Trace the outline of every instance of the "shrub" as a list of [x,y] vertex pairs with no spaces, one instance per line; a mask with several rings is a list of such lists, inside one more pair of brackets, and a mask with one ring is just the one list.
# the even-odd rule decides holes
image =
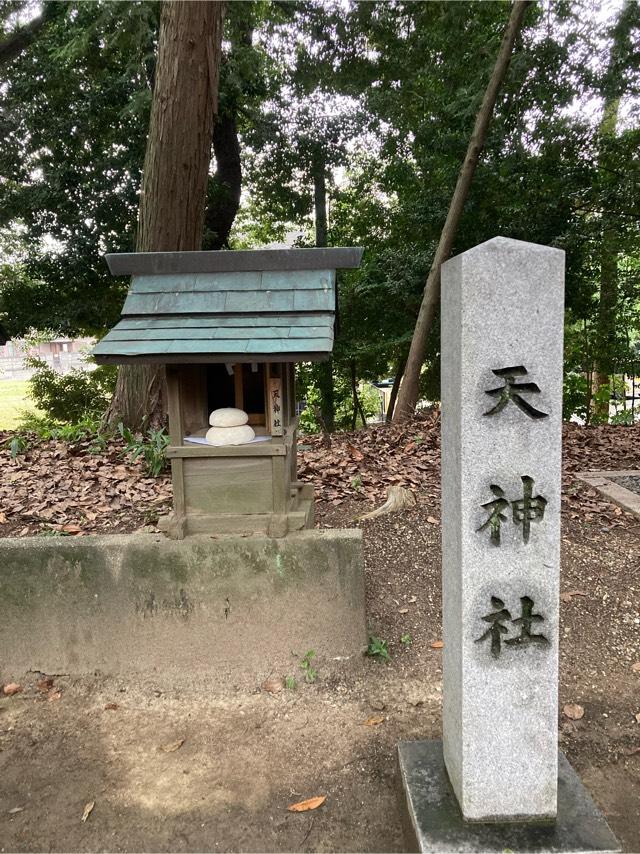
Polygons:
[[92,370],[74,369],[66,374],[59,374],[38,356],[27,356],[24,362],[35,371],[30,380],[31,396],[36,406],[50,418],[58,422],[78,423],[87,418],[95,420],[103,414],[107,407],[114,391],[117,371],[116,366],[100,366]]

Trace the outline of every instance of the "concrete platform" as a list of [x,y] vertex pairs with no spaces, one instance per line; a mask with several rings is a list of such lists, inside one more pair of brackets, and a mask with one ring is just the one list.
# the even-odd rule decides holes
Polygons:
[[326,672],[332,661],[359,658],[367,646],[361,530],[310,530],[275,539],[264,536],[194,536],[178,542],[156,534],[45,538],[0,538],[0,626],[0,677],[32,670],[83,676],[99,671],[116,677],[136,673],[170,682],[197,682],[204,679],[227,685],[254,685],[272,673],[299,675],[299,661],[309,649],[315,651],[317,664]]
[[563,753],[559,752],[558,815],[555,823],[513,823],[491,824],[469,823],[464,821],[445,768],[442,752],[442,741],[400,742],[398,751],[401,796],[407,851],[447,854],[503,854],[508,851],[517,854],[553,853],[572,854],[595,852],[614,854],[622,850],[603,817]]

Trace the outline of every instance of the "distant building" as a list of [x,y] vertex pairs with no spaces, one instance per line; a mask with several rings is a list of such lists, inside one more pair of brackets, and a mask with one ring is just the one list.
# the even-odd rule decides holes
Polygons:
[[41,343],[34,347],[28,347],[24,339],[9,339],[0,325],[0,379],[28,379],[34,371],[25,366],[24,359],[26,354],[37,355],[55,370],[63,374],[75,368],[82,367],[84,356],[96,342],[94,338],[78,338],[60,337]]

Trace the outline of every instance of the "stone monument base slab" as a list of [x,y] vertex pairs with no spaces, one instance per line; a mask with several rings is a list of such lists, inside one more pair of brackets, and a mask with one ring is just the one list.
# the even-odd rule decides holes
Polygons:
[[603,852],[614,854],[621,851],[620,846],[601,813],[564,755],[559,752],[558,777],[558,813],[555,822],[513,823],[471,823],[464,821],[445,768],[441,740],[401,742],[398,749],[402,810],[408,851],[448,854],[490,854],[508,851],[520,854],[548,853]]

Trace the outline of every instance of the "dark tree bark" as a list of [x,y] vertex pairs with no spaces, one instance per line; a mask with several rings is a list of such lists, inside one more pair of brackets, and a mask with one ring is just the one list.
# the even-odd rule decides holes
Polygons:
[[[205,232],[203,248],[209,250],[220,250],[229,246],[229,236],[240,205],[242,182],[242,175],[238,126],[239,96],[227,93],[224,104],[219,111],[214,128],[213,147],[216,163],[216,172],[209,182],[205,220]],[[230,60],[236,50],[251,48],[253,32],[252,16],[250,13],[232,43]]]
[[425,356],[427,340],[440,299],[440,269],[442,264],[450,255],[460,219],[470,188],[480,154],[484,146],[498,93],[506,76],[516,38],[520,30],[526,9],[532,0],[515,0],[495,65],[484,96],[460,172],[427,281],[414,332],[403,378],[398,395],[393,421],[402,421],[412,416],[418,399],[420,374]]
[[213,141],[213,148],[217,166],[215,174],[210,181],[205,221],[205,236],[204,249],[219,250],[228,246],[229,235],[240,205],[242,180],[241,160],[236,117],[235,112],[219,116],[214,126]]
[[[137,251],[183,251],[201,249],[205,203],[215,114],[217,107],[219,72],[225,4],[221,2],[189,0],[170,2],[164,1],[162,7],[154,89],[139,209]],[[105,418],[109,424],[121,422],[132,429],[165,422],[165,369],[149,365],[120,367],[114,397]]]

